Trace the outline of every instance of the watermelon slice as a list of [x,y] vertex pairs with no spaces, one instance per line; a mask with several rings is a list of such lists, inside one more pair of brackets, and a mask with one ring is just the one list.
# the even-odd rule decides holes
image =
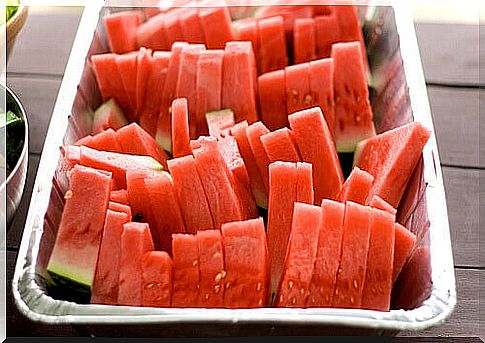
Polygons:
[[[47,270],[55,284],[62,285],[77,291],[84,295],[88,294],[92,286],[95,274],[98,253],[101,241],[110,192],[111,174],[77,165],[69,172],[69,189],[64,196],[65,202],[55,243],[48,263]],[[78,208],[84,208],[81,213]]]
[[310,204],[314,203],[313,176],[312,169],[312,164],[307,163],[303,162],[297,162],[296,176],[297,178],[297,202]]
[[180,67],[180,58],[182,50],[188,44],[184,42],[177,42],[172,46],[171,53],[171,58],[169,63],[163,91],[160,104],[160,112],[157,123],[157,128],[156,139],[158,143],[165,151],[170,152],[172,151],[171,144],[171,112],[170,107],[175,97]]
[[320,207],[307,204],[295,203],[294,208],[291,230],[285,261],[285,268],[278,295],[275,302],[276,307],[305,307],[310,293],[310,289],[315,261],[317,252],[320,222],[321,222],[321,211]]
[[307,301],[307,307],[331,307],[334,294],[341,253],[345,205],[335,201],[324,199],[321,205],[321,223],[319,231],[318,245],[310,289],[310,295]]
[[265,150],[267,156],[270,162],[280,161],[293,162],[297,162],[301,161],[301,159],[297,147],[293,144],[290,130],[287,128],[283,128],[272,132],[270,132],[260,137],[261,142]]
[[348,201],[346,204],[343,226],[343,234],[339,270],[337,277],[335,291],[332,300],[332,307],[353,308],[361,308],[363,287],[367,263],[367,259],[369,247],[371,216],[371,208]]
[[181,24],[179,20],[178,9],[174,9],[166,12],[165,17],[165,30],[167,42],[169,47],[173,46],[174,42],[184,41],[184,37]]
[[284,70],[279,70],[264,74],[258,77],[259,103],[261,111],[262,122],[272,131],[288,126],[286,103],[286,93],[285,74]]
[[392,285],[393,264],[395,237],[394,223],[395,217],[393,215],[381,210],[373,209],[370,227],[370,234],[369,249],[367,259],[367,267],[362,295],[362,308],[383,311],[389,311],[390,305]]
[[110,196],[110,200],[111,202],[115,202],[121,204],[129,205],[128,194],[127,190],[123,189],[119,190],[111,191]]
[[333,84],[334,70],[333,61],[331,58],[327,58],[310,62],[310,86],[313,102],[313,106],[319,106],[321,109],[328,127],[334,137],[335,121],[334,87]]
[[374,180],[373,176],[357,167],[354,167],[351,173],[348,178],[342,186],[341,190],[337,197],[337,200],[342,202],[351,201],[364,205],[366,204],[366,200],[370,189]]
[[151,307],[170,307],[171,303],[172,289],[172,273],[173,263],[170,257],[166,252],[160,251],[147,251],[142,258],[142,306]]
[[177,13],[179,18],[180,23],[184,40],[190,43],[197,43],[202,44],[206,42],[204,32],[198,15],[199,9],[191,6],[197,6],[197,3],[195,1],[188,4],[181,8],[179,8]]
[[374,195],[371,200],[369,204],[370,207],[378,209],[383,210],[391,214],[396,215],[397,211],[397,210],[390,205],[385,201],[377,195]]
[[128,122],[123,112],[114,99],[112,98],[98,107],[94,113],[92,134],[95,135],[110,128],[116,130],[128,124]]
[[123,231],[121,237],[121,244],[119,277],[118,300],[118,305],[139,306],[143,305],[143,267],[142,263],[145,252],[153,251],[154,247],[149,226],[145,223],[129,222],[123,225]]
[[199,251],[197,239],[195,235],[175,234],[172,240],[173,262],[173,282],[172,307],[199,307],[200,290]]
[[335,199],[340,189],[343,182],[343,176],[331,134],[324,120],[320,108],[316,107],[311,109],[298,112],[289,116],[289,120],[293,135],[297,144],[303,161],[313,164],[313,180],[315,195],[315,203],[320,204],[323,198]]
[[396,208],[399,203],[405,188],[420,157],[423,149],[431,134],[429,130],[419,123],[414,122],[404,126],[388,131],[373,138],[371,138],[360,143],[354,157],[354,165],[355,165],[373,175],[375,179],[371,189],[369,192],[368,201],[375,195],[379,196],[393,207]]
[[165,25],[166,19],[166,13],[161,13],[152,17],[148,20],[138,27],[136,34],[136,40],[139,47],[144,47],[156,50],[167,50],[171,46],[168,41]]
[[269,189],[268,169],[270,162],[260,138],[262,136],[271,132],[260,122],[256,122],[246,128],[246,134],[255,160],[260,173],[267,194]]
[[315,60],[316,56],[316,33],[315,22],[313,18],[297,18],[294,23],[294,27],[293,52],[293,63],[296,64],[308,62]]
[[241,41],[251,41],[253,49],[255,55],[259,61],[259,42],[258,23],[256,19],[252,18],[244,18],[246,19],[236,21],[232,24],[234,40]]
[[284,21],[282,15],[258,20],[258,48],[259,46],[258,55],[258,72],[261,74],[285,68],[288,64],[288,58],[286,46],[284,27]]
[[321,15],[314,17],[315,27],[316,54],[318,58],[325,58],[330,57],[332,44],[333,44],[339,41],[341,35],[337,16],[335,11],[326,15]]
[[222,234],[224,245],[224,252],[226,276],[224,280],[225,289],[224,292],[224,306],[230,308],[248,308],[263,307],[267,304],[268,260],[268,252],[267,248],[266,235],[262,218],[244,221],[227,223],[222,226]]
[[202,142],[201,148],[194,150],[195,164],[207,198],[215,229],[220,229],[221,225],[227,222],[242,220],[242,214],[239,202],[235,191],[232,185],[229,177],[230,173],[218,148],[217,141],[213,139],[207,139]]
[[221,109],[222,93],[222,76],[224,52],[223,50],[207,50],[200,53],[197,65],[196,106],[196,117],[197,135],[207,135],[209,133],[206,121],[206,113],[209,112]]
[[110,128],[91,137],[90,141],[80,144],[94,149],[110,152],[123,152],[120,145],[116,138],[116,134],[114,130]]
[[192,155],[188,155],[180,158],[173,159],[168,161],[168,168],[173,179],[174,188],[181,210],[187,232],[195,234],[199,230],[205,230],[214,228],[214,225],[205,192],[200,178],[196,168],[196,164]]
[[257,76],[254,53],[250,42],[227,42],[225,49],[223,64],[222,91],[222,107],[232,109],[235,115],[236,122],[247,120],[250,124],[258,120],[258,114],[256,102]]
[[[109,202],[108,209],[114,211],[127,214],[130,222],[132,217],[131,207],[127,205],[114,202],[110,200]],[[110,196],[111,198],[111,194],[110,192]]]
[[267,228],[269,257],[270,261],[270,269],[271,281],[270,292],[276,295],[284,269],[285,256],[287,249],[287,245],[291,230],[294,204],[297,198],[297,191],[296,164],[288,162],[275,162],[269,165],[269,183],[268,220]]
[[187,100],[186,98],[180,98],[174,100],[172,104],[172,149],[173,157],[180,157],[191,154],[189,131],[189,118]]
[[372,111],[369,100],[369,95],[366,77],[366,72],[362,63],[362,55],[359,42],[351,42],[347,43],[337,43],[332,46],[331,56],[334,61],[334,84],[335,106],[335,117],[336,121],[335,130],[335,139],[338,152],[352,152],[355,150],[357,143],[367,138],[375,136],[375,130]]
[[258,206],[265,208],[267,208],[267,194],[260,171],[254,157],[246,131],[248,125],[246,121],[242,121],[231,128],[231,133],[236,140],[238,149],[245,164],[249,175],[251,190],[255,201]]
[[137,70],[138,52],[131,52],[121,55],[117,56],[116,61],[118,72],[120,76],[130,105],[129,112],[127,112],[131,114],[130,117],[136,119],[138,118],[136,110],[136,97],[137,83],[136,85],[137,77]]
[[107,15],[103,17],[110,51],[120,54],[138,49],[137,48],[136,31],[141,24],[143,15],[141,11],[134,10],[132,11],[124,11]]
[[208,5],[208,7],[201,7],[199,10],[199,18],[204,34],[206,45],[208,49],[223,49],[226,43],[233,40],[231,26],[231,16],[228,8],[224,1],[214,1],[211,0],[199,3],[200,6]]
[[394,227],[395,231],[394,261],[393,267],[392,282],[395,283],[404,266],[411,254],[413,250],[416,243],[416,237],[414,234],[398,223],[395,223]]
[[224,306],[224,279],[226,275],[224,260],[224,253],[221,232],[218,230],[206,230],[204,231],[198,231],[196,236],[199,252],[199,258],[200,286],[199,303],[201,307],[214,308],[219,308]]
[[134,82],[136,86],[135,93],[135,111],[140,121],[145,107],[145,94],[147,90],[147,84],[150,79],[152,55],[152,50],[148,49],[144,47],[141,47],[138,52],[137,56],[136,67],[136,81]]
[[91,146],[89,145],[93,144],[93,136],[89,135],[84,137],[83,137],[77,141],[72,145],[76,146]]
[[147,223],[150,225],[151,233],[155,247],[159,251],[161,245],[155,225],[155,213],[152,208],[149,201],[147,201],[147,197],[148,191],[144,181],[150,174],[145,171],[135,170],[137,171],[128,170],[126,174],[126,179],[130,205],[132,210],[134,221]]
[[312,95],[310,83],[310,67],[309,63],[303,63],[286,67],[285,70],[286,97],[287,101],[287,114],[289,115],[298,111],[310,108],[314,102]]
[[223,109],[225,110],[214,111],[206,113],[206,120],[208,129],[210,136],[211,136],[216,138],[226,136],[230,128],[231,128],[235,125],[234,114],[231,109]]

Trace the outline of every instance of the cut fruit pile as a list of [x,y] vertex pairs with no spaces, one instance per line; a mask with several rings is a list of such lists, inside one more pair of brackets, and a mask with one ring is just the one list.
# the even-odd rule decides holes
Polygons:
[[[104,18],[110,53],[90,56],[103,104],[95,111],[90,134],[62,148],[62,171],[68,173],[69,185],[56,240],[47,269],[54,285],[95,304],[164,307],[243,308],[268,307],[337,307],[390,311],[393,286],[403,269],[419,250],[416,236],[397,222],[397,209],[431,132],[416,122],[376,135],[366,79],[368,64],[355,6],[305,5],[295,7],[271,6],[256,11],[254,17],[231,21],[231,12],[222,0],[196,2],[183,1],[177,9],[146,8],[144,12],[134,10],[115,13]],[[354,168],[345,180],[338,152],[354,152]],[[427,290],[412,289],[418,298]]]

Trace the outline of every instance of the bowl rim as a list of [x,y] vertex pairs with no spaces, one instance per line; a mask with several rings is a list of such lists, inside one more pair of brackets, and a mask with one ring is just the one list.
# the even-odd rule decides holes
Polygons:
[[[24,108],[21,102],[15,93],[7,86],[0,82],[0,88],[5,88],[5,94],[9,93],[15,101],[19,107],[22,118],[24,121],[24,141],[21,154],[16,162],[15,166],[7,178],[1,183],[0,188],[0,193],[4,189],[9,182],[16,174],[21,165],[21,161],[24,159],[26,154],[28,154],[28,148],[29,144],[28,140],[29,134],[29,128],[27,116]],[[6,162],[6,156],[5,159]]]

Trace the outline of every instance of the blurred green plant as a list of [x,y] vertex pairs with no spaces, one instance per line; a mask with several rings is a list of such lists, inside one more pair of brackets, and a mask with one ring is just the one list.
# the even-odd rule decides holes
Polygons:
[[7,22],[10,18],[14,16],[18,9],[19,5],[19,0],[6,0],[5,5],[5,6],[2,5],[0,9],[0,24]]

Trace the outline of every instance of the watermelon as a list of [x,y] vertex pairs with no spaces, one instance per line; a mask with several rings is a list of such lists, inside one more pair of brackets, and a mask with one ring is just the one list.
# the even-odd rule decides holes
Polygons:
[[170,59],[165,80],[163,91],[160,103],[160,112],[157,123],[156,139],[158,143],[165,151],[170,152],[172,151],[171,144],[171,114],[170,107],[175,97],[180,67],[180,57],[182,50],[188,44],[184,42],[177,42],[172,46]]
[[138,27],[136,34],[136,39],[138,47],[144,47],[156,50],[165,50],[169,49],[171,45],[169,44],[165,26],[166,18],[166,13],[161,13],[152,17],[148,20]]
[[233,40],[231,26],[231,16],[228,8],[224,1],[214,1],[211,0],[199,3],[200,7],[206,5],[209,7],[201,7],[199,10],[199,20],[203,30],[205,39],[205,42],[208,49],[223,49],[226,43]]
[[199,252],[197,237],[195,235],[179,234],[174,234],[172,241],[173,263],[173,280],[172,307],[199,307],[200,289]]
[[396,215],[397,210],[390,205],[385,201],[377,195],[374,195],[371,200],[369,204],[370,207],[386,211],[391,214]]
[[87,141],[80,144],[97,150],[99,150],[110,152],[123,152],[120,145],[116,138],[116,134],[114,130],[110,128],[106,129],[106,130],[99,133],[91,137],[90,141]]
[[172,289],[172,273],[173,263],[170,257],[166,252],[160,251],[148,251],[143,255],[142,262],[142,306],[151,307],[170,307],[171,303]]
[[107,15],[103,18],[110,51],[118,54],[136,50],[137,46],[136,33],[138,28],[141,24],[143,15],[141,11],[133,10],[131,11],[124,11]]
[[129,222],[123,225],[123,230],[121,235],[120,254],[118,296],[118,305],[139,306],[143,305],[143,266],[142,262],[145,253],[149,251],[153,251],[154,247],[149,226],[145,223]]
[[335,140],[338,152],[352,152],[355,150],[357,143],[367,138],[375,136],[375,130],[372,111],[370,104],[366,76],[366,72],[362,63],[362,55],[359,42],[350,42],[346,43],[337,43],[332,46],[331,55],[334,62],[334,85],[335,107]]
[[340,261],[342,242],[345,205],[335,201],[324,199],[321,205],[321,224],[319,228],[318,244],[313,273],[310,288],[310,295],[307,300],[307,307],[330,307],[332,303]]
[[252,45],[255,56],[257,56],[257,60],[259,60],[259,43],[258,22],[255,18],[244,18],[246,19],[236,21],[232,24],[234,40],[241,41],[251,41]]
[[138,118],[136,110],[136,99],[137,83],[136,85],[137,77],[137,68],[138,52],[132,52],[117,56],[116,61],[117,68],[122,81],[125,92],[128,98],[128,101],[130,105],[129,111],[130,117],[136,119]]
[[110,196],[110,200],[111,202],[115,202],[121,204],[129,205],[128,194],[127,190],[123,189],[119,190],[111,191]]
[[136,87],[135,92],[135,111],[140,121],[146,104],[145,103],[145,94],[147,91],[147,84],[151,76],[150,73],[151,72],[152,50],[148,49],[144,47],[141,47],[138,52],[137,56],[136,65],[136,78],[135,82]]
[[414,234],[398,223],[395,223],[394,230],[395,228],[395,235],[394,258],[392,280],[393,284],[396,281],[404,266],[411,254],[415,246],[416,242],[416,237]]
[[224,281],[224,306],[231,308],[249,308],[264,307],[268,303],[267,291],[268,273],[268,255],[265,228],[262,218],[223,224],[221,229],[222,233],[224,248],[225,269],[226,273]]
[[316,107],[311,109],[300,111],[289,116],[289,120],[293,135],[297,144],[303,161],[313,164],[313,180],[315,196],[315,203],[320,204],[323,198],[335,199],[340,189],[343,182],[343,175],[330,131],[324,120],[320,108]]
[[123,112],[116,102],[112,97],[95,110],[94,114],[93,123],[92,134],[95,135],[110,128],[116,130],[128,124],[128,122]]
[[132,219],[126,213],[118,212],[108,209],[106,215],[100,247],[97,262],[96,271],[91,292],[91,303],[98,304],[117,305],[118,295],[119,276],[120,264],[121,238],[123,230],[123,225]]
[[129,200],[132,211],[133,217],[135,221],[148,223],[150,225],[151,233],[155,247],[159,251],[161,246],[157,230],[154,224],[156,215],[147,198],[148,191],[144,181],[150,174],[146,171],[134,170],[128,170],[126,173],[126,178]]
[[325,58],[330,57],[332,44],[338,42],[340,37],[340,29],[337,16],[335,10],[333,12],[326,15],[319,15],[314,17],[315,27],[316,54],[318,58]]
[[256,102],[257,76],[254,53],[250,42],[227,42],[225,49],[223,64],[222,89],[222,108],[228,108],[234,111],[236,122],[247,120],[250,124],[258,120],[258,112]]
[[184,40],[190,43],[198,43],[200,44],[205,43],[205,37],[203,29],[198,15],[199,9],[191,6],[197,6],[197,3],[195,1],[185,5],[181,8],[177,9],[177,12],[182,31],[182,33]]
[[207,139],[202,142],[202,147],[193,151],[196,167],[207,198],[215,229],[220,229],[221,225],[227,222],[242,220],[242,214],[238,198],[229,178],[229,171],[218,148],[217,141],[213,139]]
[[172,123],[172,151],[173,157],[180,157],[191,154],[189,131],[189,119],[187,99],[185,98],[178,98],[173,101],[171,114],[172,116],[171,125]]
[[251,190],[255,201],[258,206],[265,208],[267,208],[267,192],[263,182],[262,176],[254,157],[246,131],[248,125],[246,121],[242,121],[231,128],[231,133],[236,140],[239,152],[246,166],[249,176]]
[[148,197],[149,204],[154,214],[154,231],[156,231],[157,239],[162,250],[171,253],[172,243],[172,234],[179,233],[185,233],[186,231],[180,207],[176,197],[172,177],[167,173],[160,173],[145,178],[144,182]]
[[307,163],[303,162],[297,162],[296,176],[297,180],[297,197],[296,201],[301,203],[314,204],[313,176],[312,171],[312,164]]
[[[131,222],[132,214],[130,206],[123,204],[118,203],[110,200],[109,202],[108,209],[114,211],[122,213],[125,213],[128,217]],[[111,192],[110,194],[110,199],[111,197]]]
[[351,201],[364,205],[366,204],[366,200],[370,189],[374,180],[373,176],[357,167],[354,167],[351,173],[348,178],[343,185],[337,197],[337,200],[342,202]]
[[293,42],[293,63],[296,64],[308,62],[314,60],[316,57],[316,35],[315,22],[313,18],[297,18],[294,23],[294,31],[293,33],[294,37]]
[[348,201],[345,207],[345,212],[343,226],[343,234],[339,268],[334,295],[332,299],[332,306],[346,308],[361,308],[363,287],[367,263],[367,259],[369,247],[371,216],[371,208],[355,203]]
[[270,132],[261,136],[260,139],[270,163],[275,161],[298,162],[301,160],[297,147],[293,144],[290,130],[287,128],[283,128],[272,132]]
[[221,233],[219,230],[207,230],[203,231],[197,231],[196,238],[198,245],[199,253],[200,291],[198,300],[201,307],[219,308],[224,306],[224,279],[226,275],[224,260],[224,251]]
[[223,50],[207,50],[200,53],[197,65],[196,106],[196,117],[197,135],[205,135],[209,134],[208,127],[206,121],[206,113],[209,112],[221,109],[222,93],[222,76],[224,52]]
[[394,223],[395,217],[393,215],[381,210],[373,209],[371,219],[369,249],[367,259],[367,267],[362,295],[362,308],[383,311],[389,311],[390,305],[392,285],[393,264],[395,237]]
[[316,60],[310,62],[310,87],[312,96],[313,106],[319,106],[321,109],[328,127],[334,137],[335,121],[334,87],[333,84],[334,70],[333,61],[330,57],[325,59]]
[[234,114],[232,110],[228,109],[223,109],[225,110],[214,111],[206,113],[206,120],[208,129],[210,136],[217,138],[220,137],[225,136],[229,129],[235,125]]
[[267,18],[258,20],[258,72],[261,74],[285,68],[288,64],[288,58],[286,46],[283,17],[279,16]]
[[291,231],[285,261],[285,268],[278,295],[275,304],[278,307],[305,307],[310,293],[310,289],[318,245],[319,229],[321,221],[321,211],[320,207],[307,204],[295,203],[294,208]]
[[417,122],[414,122],[389,131],[359,143],[359,145],[354,156],[354,164],[374,176],[374,182],[369,192],[368,201],[375,195],[379,196],[393,207],[396,208],[399,203],[405,188],[420,157],[423,149],[430,136],[431,132],[421,124]]
[[184,37],[181,24],[179,20],[178,9],[174,9],[166,12],[164,26],[165,24],[165,30],[167,43],[169,47],[172,47],[175,42],[184,41]]
[[89,135],[83,137],[77,141],[72,145],[76,146],[91,146],[89,145],[93,144],[93,136]]
[[192,155],[188,155],[180,158],[173,159],[168,161],[168,168],[173,179],[174,189],[180,206],[187,233],[195,233],[199,230],[205,230],[214,228],[214,225],[205,192],[200,178],[196,168],[196,164]]
[[310,67],[309,63],[304,63],[285,67],[285,77],[287,108],[287,113],[288,115],[301,110],[310,108],[312,106],[313,100],[310,84]]
[[262,121],[271,131],[288,126],[286,103],[286,94],[285,73],[283,69],[271,72],[258,76],[258,82],[259,104],[260,105]]
[[267,228],[269,257],[270,261],[270,271],[271,279],[270,292],[276,294],[284,269],[284,263],[287,246],[292,224],[292,218],[294,203],[297,198],[297,191],[296,164],[288,162],[275,162],[269,165],[269,181],[268,220]]
[[[88,295],[92,286],[96,270],[97,258],[102,236],[106,213],[109,199],[111,180],[111,173],[106,173],[77,165],[69,173],[69,189],[64,196],[65,203],[55,242],[47,267],[48,272],[55,284],[65,286],[79,292],[81,296]],[[84,211],[79,211],[80,207]]]
[[246,128],[246,133],[251,149],[253,155],[263,181],[263,184],[266,190],[268,194],[269,188],[268,169],[270,162],[260,138],[262,136],[271,132],[260,122],[256,122]]

